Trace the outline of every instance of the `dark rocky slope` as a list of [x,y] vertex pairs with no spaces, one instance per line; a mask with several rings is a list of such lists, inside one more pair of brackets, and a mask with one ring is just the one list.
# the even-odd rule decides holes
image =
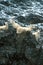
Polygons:
[[[38,43],[40,42],[37,42],[35,38],[31,33],[32,32],[22,32],[21,34],[17,34],[16,31],[16,29],[12,29],[12,27],[10,27],[10,29],[8,31],[4,32],[6,34],[0,38],[0,65],[43,65],[43,50],[40,44]],[[36,47],[39,45],[40,47]],[[37,63],[36,64],[36,62],[37,62]]]

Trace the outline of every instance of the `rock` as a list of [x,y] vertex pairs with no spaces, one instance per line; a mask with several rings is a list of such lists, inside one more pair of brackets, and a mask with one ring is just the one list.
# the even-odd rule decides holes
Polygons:
[[[8,30],[6,31],[6,30],[4,32],[2,32],[3,35],[1,35],[1,37],[0,37],[0,65],[2,64],[2,65],[4,64],[4,65],[14,65],[15,64],[15,65],[35,65],[36,64],[37,65],[38,64],[39,65],[39,61],[40,61],[40,65],[43,64],[42,60],[39,59],[43,58],[43,52],[42,52],[43,51],[41,46],[40,43],[35,39],[35,37],[33,36],[31,31],[26,31],[26,30],[20,33],[17,33],[17,29],[12,27],[12,25],[9,24]],[[40,46],[39,48],[38,46]],[[5,35],[3,36],[3,35]],[[3,60],[3,59],[5,59]],[[3,30],[2,30],[3,31]],[[1,33],[0,34],[1,34]],[[36,63],[37,62],[37,63]]]

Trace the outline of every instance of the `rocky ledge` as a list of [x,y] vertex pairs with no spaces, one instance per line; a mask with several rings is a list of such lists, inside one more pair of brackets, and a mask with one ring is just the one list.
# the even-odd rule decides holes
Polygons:
[[0,65],[43,65],[43,29],[42,26],[43,28],[43,23],[41,24],[33,24],[26,26],[28,27],[23,27],[21,26],[17,23],[12,20],[11,19],[9,23],[5,23],[5,25],[1,26],[0,27]]

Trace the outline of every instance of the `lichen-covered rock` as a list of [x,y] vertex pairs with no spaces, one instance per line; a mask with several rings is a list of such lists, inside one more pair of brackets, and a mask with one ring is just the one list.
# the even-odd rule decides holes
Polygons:
[[[35,47],[35,44],[33,43],[33,41],[30,41],[29,39],[32,39],[29,32],[29,37],[27,35],[26,33],[24,34],[25,33],[17,34],[16,33],[14,34],[14,30],[12,34],[9,35],[9,36],[2,37],[0,40],[2,41],[0,42],[0,52],[2,54],[0,60],[1,60],[2,57],[2,61],[0,62],[0,64],[6,64],[8,62],[10,63],[11,62],[12,64],[14,64],[14,62],[12,63],[12,61],[14,61],[14,59],[13,58],[15,58],[15,56],[17,54],[18,60],[19,60],[19,56],[21,56],[22,59],[23,53],[25,55],[25,52],[28,53],[26,52],[26,46],[30,46],[30,47],[32,46]],[[22,64],[26,65],[25,62],[22,61],[21,59],[20,64],[21,65],[21,62],[22,62]],[[5,58],[3,62],[3,56],[2,56],[4,54],[4,57]],[[19,61],[16,61],[17,64],[19,64]],[[26,37],[28,37],[28,40],[26,40]],[[31,43],[34,45],[31,45]],[[17,60],[16,58],[15,60]],[[26,57],[26,58],[29,59]],[[11,58],[9,59],[9,58]],[[5,61],[5,60],[7,60]],[[10,61],[10,60],[12,60]],[[6,61],[8,61],[6,62]],[[30,37],[30,38],[29,37]],[[36,43],[36,42],[35,42]],[[27,50],[28,51],[28,50]],[[13,57],[14,56],[14,57]],[[12,57],[13,57],[13,58]],[[24,60],[25,60],[25,59]]]

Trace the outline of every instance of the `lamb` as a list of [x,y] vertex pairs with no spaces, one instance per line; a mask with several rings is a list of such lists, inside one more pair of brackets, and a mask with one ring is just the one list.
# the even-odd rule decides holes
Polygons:
[[35,35],[36,40],[38,41],[40,37],[40,30],[38,29],[37,31],[32,33],[34,35]]

